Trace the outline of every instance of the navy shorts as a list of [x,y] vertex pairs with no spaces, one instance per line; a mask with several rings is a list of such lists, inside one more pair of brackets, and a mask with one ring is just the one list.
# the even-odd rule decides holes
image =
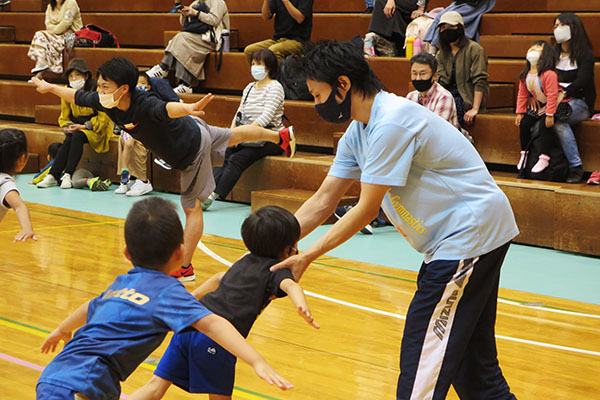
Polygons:
[[68,388],[51,384],[45,383],[39,383],[36,388],[36,400],[81,400],[88,399],[87,397],[76,392]]
[[230,396],[233,390],[235,375],[235,366],[237,358],[201,332],[194,331],[174,335],[168,347],[155,370],[154,374],[164,379],[172,382],[177,386],[191,393],[206,393]]

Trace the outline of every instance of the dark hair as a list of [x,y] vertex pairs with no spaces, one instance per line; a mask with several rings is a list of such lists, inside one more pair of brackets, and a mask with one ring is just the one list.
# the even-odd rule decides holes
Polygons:
[[[556,54],[554,50],[546,41],[541,40],[533,43],[530,47],[537,45],[542,46],[542,52],[539,61],[537,65],[538,74],[540,77],[542,73],[549,70],[554,70],[556,62]],[[525,82],[531,67],[530,62],[526,59],[526,65],[524,69],[521,73],[519,77],[521,81]]]
[[51,0],[49,1],[51,9],[54,10],[57,6],[57,0]]
[[134,203],[127,216],[124,228],[126,245],[133,265],[155,270],[162,270],[174,252],[183,242],[183,229],[177,213],[175,204],[167,200],[157,197],[151,197]]
[[[139,71],[138,74],[138,79],[143,76],[151,87],[151,81],[149,76],[146,71]],[[137,87],[137,82],[136,85]]]
[[254,212],[247,217],[242,224],[241,233],[244,243],[251,253],[260,256],[274,258],[279,258],[288,246],[294,246],[300,238],[300,226],[294,215],[288,211],[278,206],[265,206]]
[[363,51],[349,42],[325,41],[320,41],[310,47],[307,51],[303,59],[303,65],[307,78],[313,80],[326,83],[333,88],[338,87],[338,77],[345,75],[350,79],[353,91],[361,94],[365,97],[376,95],[380,90],[385,89],[383,85],[374,73],[363,55]]
[[268,72],[270,79],[277,79],[278,71],[278,61],[276,56],[271,50],[267,49],[260,49],[252,54],[252,61],[261,61],[265,66]]
[[426,52],[422,52],[410,58],[410,64],[411,68],[415,63],[431,66],[430,67],[433,73],[437,72],[438,64],[437,59],[431,54]]
[[48,154],[52,159],[56,158],[57,155],[59,150],[62,145],[62,143],[58,142],[53,142],[55,143],[51,143],[48,147]]
[[[465,34],[464,26],[461,24],[457,24],[459,25],[456,25],[459,32],[459,37],[457,40],[457,45],[460,49],[461,48],[467,45],[469,41]],[[441,50],[446,53],[451,53],[452,49],[450,43],[445,43],[447,42],[443,41],[441,35],[439,38],[439,43],[441,47]]]
[[[555,20],[559,20],[561,23],[569,26],[571,31],[571,35],[570,60],[575,63],[585,52],[593,50],[591,42],[583,24],[579,16],[571,12],[565,12],[557,16]],[[560,55],[561,49],[560,44],[556,44],[556,50],[558,55]]]
[[16,162],[23,154],[27,154],[28,145],[27,143],[27,139],[23,131],[12,128],[9,128],[0,130],[0,172],[12,175],[15,171]]
[[129,93],[133,93],[137,85],[138,75],[138,68],[133,62],[128,59],[121,57],[116,57],[102,64],[98,69],[98,76],[101,76],[103,79],[115,82],[118,86],[125,85],[129,86]]

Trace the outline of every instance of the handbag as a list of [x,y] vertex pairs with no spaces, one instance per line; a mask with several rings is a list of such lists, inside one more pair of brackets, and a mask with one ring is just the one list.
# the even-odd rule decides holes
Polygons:
[[[185,18],[183,27],[182,31],[192,33],[203,34],[210,30],[212,27],[208,24],[199,20],[197,16],[192,16],[190,15]],[[209,10],[208,6],[204,2],[201,2],[192,8],[199,12],[203,12],[207,13]]]
[[560,121],[568,121],[570,118],[572,114],[572,109],[569,103],[567,102],[563,102],[558,105],[555,115],[555,118]]

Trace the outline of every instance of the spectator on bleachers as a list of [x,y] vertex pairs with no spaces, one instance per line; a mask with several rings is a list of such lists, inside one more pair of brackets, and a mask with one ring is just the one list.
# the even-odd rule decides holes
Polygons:
[[460,130],[454,99],[451,93],[448,91],[437,82],[438,76],[438,63],[435,57],[428,53],[421,53],[411,58],[410,62],[411,70],[411,78],[413,86],[417,89],[409,93],[406,97],[407,99],[422,105],[446,120]]
[[[113,135],[113,124],[109,117],[103,112],[97,111],[87,107],[82,107],[61,99],[61,114],[58,122],[66,137],[60,148],[49,173],[35,186],[42,188],[57,186],[59,181],[62,189],[73,188],[72,176],[82,156],[84,144],[88,143],[96,153],[106,153],[109,149],[109,142]],[[74,58],[70,62],[65,75],[69,82],[68,87],[81,91],[95,92],[97,85],[86,65],[84,60],[80,58]]]
[[309,43],[311,36],[313,15],[312,17],[313,0],[262,0],[261,16],[265,21],[272,18],[275,14],[274,25],[274,34],[271,39],[266,40],[248,45],[245,49],[244,53],[249,63],[252,64],[252,57],[253,53],[261,49],[267,48],[275,54],[279,63],[288,55],[297,54],[302,52],[305,44]]
[[[558,78],[554,69],[555,57],[553,49],[544,41],[536,41],[528,50],[526,58],[527,64],[520,76],[516,111],[517,115],[515,123],[520,129],[520,142],[521,148],[520,159],[517,165],[519,171],[519,177],[524,177],[524,169],[528,146],[532,137],[531,130],[538,120],[544,119],[539,125],[541,132],[540,138],[542,151],[537,162],[530,171],[538,174],[548,167],[550,159],[549,150],[552,146],[552,142],[554,133],[552,128],[555,123],[555,115],[558,103]],[[535,110],[528,110],[527,103],[530,97],[534,98],[543,106]]]
[[483,48],[477,43],[465,37],[464,25],[461,15],[456,12],[452,11],[444,14],[438,23],[440,34],[440,50],[436,55],[438,63],[439,83],[452,93],[455,102],[459,124],[470,126],[478,113],[484,113],[489,92],[488,73],[488,63],[487,56]]
[[51,168],[54,163],[54,159],[55,159],[62,144],[62,143],[58,142],[54,142],[49,145],[47,151],[47,159],[48,163],[33,177],[31,181],[27,182],[30,184],[36,184],[42,181],[48,174]]
[[555,48],[559,56],[555,67],[562,91],[572,110],[572,114],[568,121],[556,121],[554,128],[569,164],[568,183],[577,183],[582,181],[584,172],[575,137],[573,133],[572,126],[590,118],[594,110],[596,95],[594,75],[594,55],[591,43],[581,19],[575,13],[561,13],[554,21],[554,34],[557,44]]
[[[253,52],[251,72],[255,80],[246,86],[243,92],[242,99],[230,128],[242,125],[254,125],[276,130],[283,129],[284,97],[284,90],[282,86],[277,80],[278,62],[274,53],[266,48]],[[268,142],[244,142],[236,146],[230,147],[226,151],[224,164],[213,169],[214,178],[216,183],[216,188],[207,200],[203,202],[203,209],[208,209],[215,199],[225,199],[237,182],[243,172],[255,162],[269,155],[278,155],[283,154],[282,149],[274,143]]]
[[392,56],[400,56],[404,55],[405,34],[408,24],[414,19],[422,15],[424,12],[427,0],[376,0],[373,7],[373,11],[368,33],[366,39],[371,41],[374,47],[374,51],[367,55]]
[[375,0],[365,0],[366,10],[362,13],[367,14],[372,14]]
[[440,31],[435,27],[439,26],[439,22],[445,13],[453,11],[458,13],[462,16],[465,33],[467,38],[474,41],[479,42],[479,26],[483,15],[494,8],[496,0],[456,0],[446,7],[443,12],[436,17],[432,25],[426,34],[424,40],[439,49],[440,47],[439,39]]
[[32,40],[27,56],[37,63],[30,73],[39,74],[47,70],[59,74],[63,72],[63,52],[65,45],[65,41],[64,34],[75,32],[83,27],[79,8],[76,0],[50,0],[45,15],[45,20],[46,30],[41,30],[36,32]]
[[175,76],[179,81],[179,85],[174,89],[176,93],[192,93],[192,87],[197,86],[198,82],[205,79],[204,68],[204,63],[209,54],[217,49],[220,42],[221,34],[224,29],[229,29],[230,22],[228,8],[223,0],[195,0],[191,5],[182,8],[180,21],[184,29],[172,38],[165,49],[165,55],[160,64],[156,65],[146,73],[151,77],[158,77],[163,78],[167,76],[169,68],[175,68]]
[[168,12],[171,14],[174,14],[179,12],[183,7],[180,0],[174,0],[174,4],[172,9]]

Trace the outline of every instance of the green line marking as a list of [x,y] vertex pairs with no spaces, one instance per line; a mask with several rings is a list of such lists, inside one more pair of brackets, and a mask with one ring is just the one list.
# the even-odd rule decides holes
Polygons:
[[30,325],[17,321],[6,318],[0,316],[0,320],[18,325],[31,329],[46,333],[50,333],[52,331],[47,330],[34,326]]
[[236,386],[234,386],[234,388],[240,391],[270,400],[280,400],[280,399],[263,394],[247,389]]

